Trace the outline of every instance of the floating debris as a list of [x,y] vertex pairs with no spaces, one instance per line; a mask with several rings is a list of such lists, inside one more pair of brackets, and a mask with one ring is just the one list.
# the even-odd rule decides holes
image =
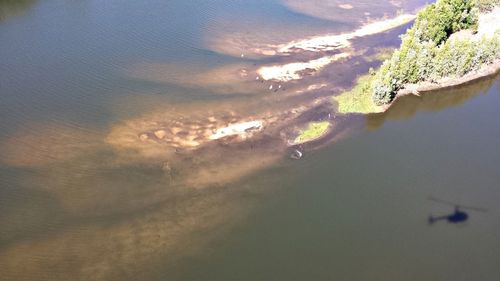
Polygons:
[[301,159],[303,157],[303,153],[297,149],[294,149],[290,156],[290,158],[297,160]]

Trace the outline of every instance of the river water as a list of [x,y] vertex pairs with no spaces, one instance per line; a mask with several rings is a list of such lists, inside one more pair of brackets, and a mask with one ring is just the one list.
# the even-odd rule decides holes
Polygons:
[[[0,280],[500,280],[500,209],[499,127],[500,79],[491,77],[465,86],[397,100],[387,113],[343,116],[322,101],[352,86],[356,77],[381,63],[372,58],[377,49],[398,46],[398,37],[408,25],[353,39],[345,49],[297,51],[281,55],[274,47],[319,35],[351,33],[369,22],[413,12],[426,1],[298,1],[292,0],[176,1],[115,1],[26,0],[22,1],[0,1]],[[258,67],[308,61],[341,53],[350,56],[302,78],[278,83],[254,81]],[[282,136],[307,121],[325,118],[333,114],[335,128],[327,139],[304,147],[304,158],[292,161]],[[247,140],[211,141],[182,134],[230,123],[256,119],[266,120],[269,127]],[[458,226],[441,221],[429,226],[427,217],[452,213],[454,206],[431,201],[430,197],[483,208],[486,213],[464,208],[470,219]],[[157,128],[181,128],[168,142],[150,141]],[[140,138],[143,133],[150,137],[145,143]]]

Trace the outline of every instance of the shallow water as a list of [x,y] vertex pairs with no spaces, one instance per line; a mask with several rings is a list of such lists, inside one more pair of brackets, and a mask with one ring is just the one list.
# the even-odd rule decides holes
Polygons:
[[[0,1],[0,273],[0,280],[393,280],[499,280],[500,272],[495,263],[500,259],[500,212],[494,207],[499,198],[498,110],[500,86],[498,77],[430,95],[400,99],[387,113],[367,116],[340,116],[325,99],[351,86],[356,76],[379,64],[369,58],[379,48],[396,46],[405,25],[380,34],[351,39],[347,48],[270,54],[277,46],[319,35],[348,33],[381,16],[393,16],[401,9],[411,12],[425,1],[407,1],[388,3],[319,1],[310,7],[298,1],[88,1],[41,0],[35,1]],[[254,80],[258,67],[308,61],[341,53],[349,56],[310,75],[284,83]],[[290,160],[284,139],[303,123],[327,117],[334,116],[332,131],[327,139],[304,147],[306,156],[299,161]],[[230,122],[264,119],[267,128],[249,139],[214,141],[190,136]],[[431,226],[426,224],[428,215],[448,213],[453,208],[426,200],[430,195],[465,204],[488,208],[488,213],[469,213],[471,219],[462,227],[441,223]],[[164,128],[166,136],[156,140],[154,133]],[[137,136],[148,134],[150,142],[144,143]],[[367,18],[345,16],[361,14]]]

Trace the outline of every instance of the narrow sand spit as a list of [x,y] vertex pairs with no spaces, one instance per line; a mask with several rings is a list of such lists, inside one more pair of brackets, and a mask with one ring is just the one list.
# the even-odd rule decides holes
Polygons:
[[278,49],[278,53],[290,53],[300,51],[311,51],[315,52],[320,51],[328,51],[348,47],[351,43],[348,41],[357,37],[362,37],[384,32],[407,23],[415,19],[416,16],[412,14],[403,14],[391,19],[370,23],[353,32],[333,35],[320,36],[298,41],[291,42],[282,46]]
[[258,69],[257,72],[264,80],[275,80],[285,82],[293,80],[301,79],[305,73],[309,73],[317,71],[329,64],[333,62],[351,56],[347,53],[343,53],[335,55],[323,57],[321,58],[302,63],[301,62],[291,63],[283,65],[264,66]]
[[[344,33],[330,34],[322,30],[314,33],[319,34],[324,34],[310,37],[309,35],[296,35],[294,36],[303,39],[290,41],[290,36],[286,36],[278,34],[270,38],[257,36],[253,33],[230,33],[220,36],[208,39],[209,48],[217,52],[233,56],[239,57],[243,54],[245,58],[254,58],[276,56],[288,56],[294,53],[299,53],[305,51],[317,52],[334,50],[349,47],[351,44],[349,40],[360,37],[381,33],[408,23],[416,18],[414,14],[403,14],[393,18],[388,18],[370,22],[353,31]],[[352,11],[343,9],[343,11]]]

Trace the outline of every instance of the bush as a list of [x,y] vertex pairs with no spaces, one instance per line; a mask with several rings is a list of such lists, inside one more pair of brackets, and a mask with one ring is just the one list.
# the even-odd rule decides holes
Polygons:
[[414,28],[420,31],[418,39],[421,41],[433,41],[438,45],[447,39],[449,35],[460,30],[477,26],[477,9],[474,1],[466,0],[442,0],[434,4],[429,5],[417,15],[417,19],[415,23]]

